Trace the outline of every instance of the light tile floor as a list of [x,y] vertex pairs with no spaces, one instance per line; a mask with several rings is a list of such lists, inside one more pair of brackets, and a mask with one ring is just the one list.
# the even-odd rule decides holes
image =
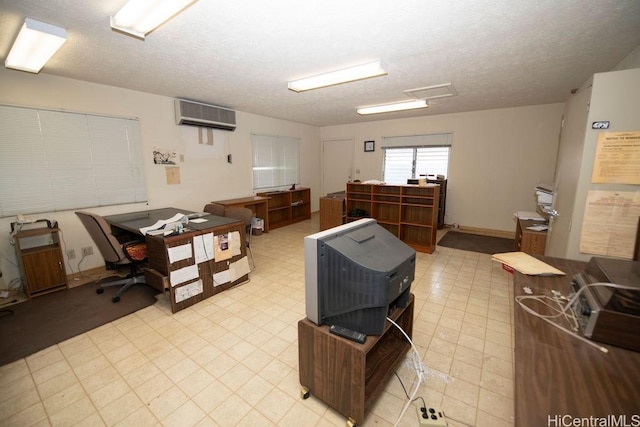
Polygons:
[[[171,314],[167,298],[161,295],[157,304],[0,368],[0,426],[238,426],[345,426],[345,418],[313,396],[301,400],[298,374],[297,321],[304,317],[304,264],[303,237],[318,230],[318,215],[314,214],[312,219],[254,237],[252,246],[257,267],[248,283],[226,291],[179,313]],[[426,380],[418,394],[431,406],[439,406],[446,412],[450,426],[512,426],[514,413],[512,279],[487,255],[440,247],[432,254],[417,254],[416,277],[411,289],[416,297],[413,338],[426,370]],[[398,379],[393,377],[360,426],[393,426],[407,399]],[[415,377],[406,362],[396,372],[410,392],[413,388]],[[399,422],[399,426],[418,426],[415,402]]]

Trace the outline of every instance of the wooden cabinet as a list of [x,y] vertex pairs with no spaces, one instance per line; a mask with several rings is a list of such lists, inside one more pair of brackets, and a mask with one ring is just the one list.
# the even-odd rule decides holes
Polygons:
[[346,216],[345,207],[345,195],[336,195],[334,196],[326,196],[319,199],[320,216],[319,221],[319,229],[321,231],[341,225],[345,223]]
[[432,184],[437,184],[440,186],[439,193],[438,216],[437,225],[437,229],[443,229],[445,224],[446,205],[447,185],[447,179],[427,179],[426,182]]
[[59,228],[39,228],[35,229],[18,231],[15,235],[15,242],[16,253],[22,274],[25,293],[30,298],[59,290],[64,290],[68,287],[64,260],[60,243]]
[[425,186],[411,185],[402,186],[388,185],[374,185],[355,183],[347,183],[347,221],[353,221],[365,217],[375,218],[378,223],[417,251],[431,253],[435,250],[438,214],[439,196],[439,185],[429,184]]
[[268,220],[270,229],[274,229],[311,218],[310,188],[300,188],[295,190],[291,190],[257,193],[258,196],[269,197],[268,210]]
[[[301,385],[312,394],[345,416],[359,424],[363,422],[365,414],[385,388],[389,379],[403,360],[406,353],[410,348],[410,344],[398,329],[388,322],[382,335],[378,336],[368,336],[363,345],[329,333],[327,325],[319,326],[306,319],[298,321],[299,367],[299,376]],[[412,294],[406,308],[396,309],[388,316],[403,329],[408,336],[412,338],[414,299]]]
[[540,231],[528,230],[527,227],[543,224],[543,222],[530,220],[518,219],[517,220],[515,239],[515,251],[521,251],[533,255],[544,255],[546,242],[547,231]]

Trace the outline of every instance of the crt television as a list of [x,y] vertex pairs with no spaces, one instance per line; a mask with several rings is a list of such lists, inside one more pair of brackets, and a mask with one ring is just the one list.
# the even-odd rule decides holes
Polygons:
[[374,219],[366,218],[339,226],[304,237],[305,261],[305,301],[307,318],[318,325],[336,325],[369,335],[381,335],[384,331],[386,318],[390,310],[396,307],[404,307],[409,303],[410,287],[415,275],[416,252],[410,247],[377,223]]

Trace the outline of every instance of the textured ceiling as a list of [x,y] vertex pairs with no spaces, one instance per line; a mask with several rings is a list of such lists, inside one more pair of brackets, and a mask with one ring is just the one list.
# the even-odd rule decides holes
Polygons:
[[[168,96],[192,99],[257,114],[320,126],[366,121],[508,107],[563,102],[594,73],[608,71],[640,44],[640,0],[365,0],[304,2],[289,0],[223,2],[212,0],[200,0],[141,40],[110,30],[109,19],[127,0],[0,0],[0,52],[3,62],[25,17],[64,27],[68,33],[68,41],[40,73],[83,80]],[[379,59],[387,66],[387,76],[300,93],[288,91],[286,81]],[[361,117],[355,111],[356,107],[411,99],[402,91],[451,82],[459,95],[431,101],[428,109]]]

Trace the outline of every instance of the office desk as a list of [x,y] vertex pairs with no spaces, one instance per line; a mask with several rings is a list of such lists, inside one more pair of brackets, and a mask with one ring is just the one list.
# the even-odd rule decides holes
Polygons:
[[[169,289],[172,311],[174,313],[225,290],[248,279],[248,273],[222,285],[214,286],[213,275],[228,270],[231,263],[246,262],[246,255],[244,223],[235,219],[208,215],[202,218],[207,222],[198,223],[190,222],[186,225],[186,230],[180,234],[169,236],[158,236],[146,235],[145,239],[148,249],[148,258],[149,268],[145,270],[146,283],[162,291]],[[212,259],[197,264],[198,277],[178,283],[171,284],[172,273],[176,274],[178,270],[195,265],[194,250],[194,237],[206,235],[223,235],[231,232],[238,232],[240,236],[240,254],[218,262]],[[141,235],[139,229],[172,217],[177,213],[189,214],[194,212],[173,208],[158,209],[114,215],[103,217],[111,226],[115,235],[125,233]],[[191,245],[192,256],[172,263],[169,258],[169,249],[184,245]],[[181,300],[186,289],[191,289],[197,284],[198,280],[202,280],[202,292],[192,292],[189,297]]]
[[[633,414],[640,414],[640,353],[608,345],[609,353],[605,353],[567,334],[526,312],[516,302],[515,310],[515,425],[519,427],[528,426],[556,426],[567,425],[565,416],[580,418],[613,416],[618,417],[625,415],[627,424],[606,424],[611,425],[631,425]],[[524,295],[523,286],[530,286],[534,295],[543,294],[551,295],[551,290],[557,290],[566,295],[572,278],[576,273],[583,271],[586,264],[582,262],[545,257],[539,258],[565,272],[566,276],[547,277],[529,276],[514,271],[515,296]],[[539,310],[535,304],[527,304],[534,309]],[[640,416],[636,415],[636,423],[640,422]]]
[[252,210],[257,218],[262,218],[264,221],[264,232],[269,232],[268,202],[271,197],[255,196],[246,197],[226,200],[212,201],[212,203],[216,203],[228,207],[245,207]]

